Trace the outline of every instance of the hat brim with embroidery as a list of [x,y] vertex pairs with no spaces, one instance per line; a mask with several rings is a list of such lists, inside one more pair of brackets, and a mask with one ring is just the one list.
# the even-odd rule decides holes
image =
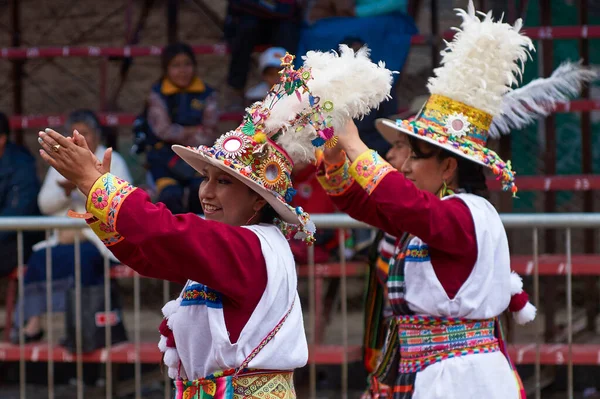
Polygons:
[[427,85],[430,96],[421,109],[413,118],[396,120],[380,119],[376,121],[376,128],[388,142],[395,143],[398,133],[407,134],[490,169],[502,183],[504,190],[516,194],[515,175],[510,162],[506,162],[487,146],[489,138],[498,138],[501,133],[509,133],[511,129],[522,128],[540,116],[545,116],[554,110],[557,104],[579,93],[583,84],[597,78],[597,72],[576,63],[564,63],[548,78],[535,80],[520,89],[512,90],[513,86],[518,84],[530,51],[535,49],[529,38],[520,33],[522,22],[518,19],[514,26],[500,21],[494,21],[490,12],[481,19],[477,16],[471,0],[467,10],[457,10],[463,21],[452,41],[442,53],[442,65],[435,70]]
[[201,171],[208,163],[234,176],[260,195],[270,204],[279,216],[278,224],[286,236],[312,241],[315,230],[308,214],[300,207],[295,208],[290,205],[296,192],[292,185],[291,176],[294,163],[315,161],[315,149],[325,146],[333,146],[338,142],[335,132],[343,127],[347,120],[365,115],[387,98],[391,89],[392,73],[384,65],[371,62],[368,49],[364,48],[356,52],[346,46],[340,46],[340,52],[308,52],[304,59],[303,66],[296,71],[292,64],[294,56],[287,54],[283,58],[280,82],[274,86],[263,101],[257,102],[248,108],[241,124],[235,130],[222,134],[212,147],[202,146],[195,148],[176,145],[172,147],[176,154],[196,170]]

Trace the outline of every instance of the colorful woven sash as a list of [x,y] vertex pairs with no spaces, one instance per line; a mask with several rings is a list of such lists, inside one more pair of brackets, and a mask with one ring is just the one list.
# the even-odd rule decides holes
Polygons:
[[174,382],[176,390],[176,396],[186,399],[296,399],[293,383],[293,371],[248,370],[236,373],[234,368],[226,371],[217,373],[207,377],[191,381],[179,379]]
[[400,347],[400,360],[399,369],[400,373],[412,373],[420,371],[430,365],[445,359],[473,354],[495,352],[499,350],[498,340],[495,335],[495,319],[477,320],[469,320],[457,318],[440,318],[424,316],[405,315],[396,317]]

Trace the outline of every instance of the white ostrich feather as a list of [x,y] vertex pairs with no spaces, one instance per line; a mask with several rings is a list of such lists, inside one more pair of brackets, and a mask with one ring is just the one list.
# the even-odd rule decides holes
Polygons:
[[442,54],[442,65],[434,70],[435,76],[429,79],[428,86],[430,93],[445,96],[479,109],[495,116],[500,114],[503,96],[509,91],[511,86],[518,83],[521,77],[524,63],[530,55],[529,51],[534,50],[532,41],[527,37],[519,33],[522,23],[519,19],[514,26],[493,20],[491,13],[483,14],[483,20],[477,16],[471,0],[466,11],[458,9],[457,13],[463,20],[460,28],[454,28],[457,32]]
[[[389,98],[393,78],[390,70],[386,69],[384,63],[375,64],[369,58],[369,50],[365,46],[356,53],[346,45],[341,45],[339,53],[310,51],[303,57],[305,70],[310,70],[312,77],[306,84],[321,106],[327,101],[333,102],[333,110],[323,114],[331,117],[331,124],[336,135],[340,132],[347,120],[362,117],[378,106],[384,100]],[[271,109],[270,115],[265,124],[265,131],[270,135],[280,132],[276,139],[277,143],[284,148],[294,162],[308,162],[314,160],[314,147],[311,141],[319,136],[311,124],[304,127],[294,124],[294,119],[298,113],[307,111],[311,107],[308,93],[303,93],[301,89],[298,93],[280,98]],[[267,106],[272,99],[272,95],[266,98],[263,104]]]
[[567,101],[571,98],[579,95],[584,85],[596,79],[599,75],[598,70],[588,67],[582,66],[581,63],[564,62],[547,78],[539,78],[522,87],[509,92],[503,96],[501,114],[494,117],[490,132],[490,137],[497,138],[502,134],[509,133],[511,129],[520,129],[533,122],[538,118],[546,116],[555,110],[558,103]]

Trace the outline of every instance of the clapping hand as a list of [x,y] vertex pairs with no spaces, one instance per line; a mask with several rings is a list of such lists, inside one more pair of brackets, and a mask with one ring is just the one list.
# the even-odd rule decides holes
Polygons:
[[112,150],[108,149],[104,156],[103,162],[99,162],[96,156],[90,151],[84,138],[75,130],[72,138],[65,137],[51,129],[47,129],[43,132],[39,132],[39,136],[38,141],[42,147],[40,150],[41,157],[51,166],[57,170],[62,176],[77,186],[82,193],[87,196],[91,188],[97,179],[103,174],[109,172]]

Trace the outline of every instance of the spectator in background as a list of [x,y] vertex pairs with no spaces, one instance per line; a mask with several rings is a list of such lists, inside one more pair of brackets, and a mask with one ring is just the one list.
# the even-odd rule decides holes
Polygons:
[[388,14],[399,13],[406,13],[408,6],[408,0],[316,0],[312,2],[308,15],[308,21],[311,23],[321,19],[333,17],[369,17]]
[[279,47],[271,47],[262,53],[259,59],[259,70],[263,79],[260,83],[246,91],[245,96],[246,100],[252,103],[253,102],[262,100],[267,96],[268,92],[275,84],[279,82],[280,77],[279,73],[281,69],[281,59],[286,55],[286,49]]
[[[74,251],[75,230],[56,230],[48,240],[42,241],[33,246],[34,251],[27,263],[27,268],[24,278],[25,289],[24,318],[25,325],[24,330],[26,342],[38,341],[44,336],[41,326],[41,315],[46,312],[46,248],[51,248],[52,262],[52,310],[58,312],[65,312],[66,291],[72,286],[75,266]],[[84,213],[86,199],[74,185],[65,179],[53,168],[49,168],[36,201],[42,213],[49,216],[66,216],[69,210]],[[117,261],[91,229],[86,228],[81,231],[80,252],[82,286],[98,285],[103,283],[104,264],[103,255],[111,256],[112,261]],[[103,138],[100,122],[94,112],[84,109],[73,111],[68,117],[66,123],[66,131],[71,132],[76,130],[85,137],[90,149],[98,159],[103,159],[106,148],[101,142]],[[112,155],[111,172],[124,180],[132,178],[124,160],[121,155],[113,151]],[[15,342],[18,338],[18,312],[16,312],[12,337]]]
[[[178,157],[171,149],[172,143],[186,146],[213,145],[218,133],[217,128],[219,118],[217,92],[196,75],[197,60],[190,46],[182,42],[165,46],[162,55],[162,77],[153,87],[147,101],[146,116],[148,124],[151,148],[147,152],[147,160],[149,169],[155,184],[159,202],[163,202],[174,214],[189,212],[202,213],[197,193],[202,179],[197,172]],[[188,204],[184,205],[184,190],[188,186],[190,192]]]
[[229,46],[231,50],[231,56],[227,80],[228,87],[227,98],[228,110],[242,110],[244,102],[244,91],[247,81],[247,74],[250,69],[252,52],[257,45],[270,45],[284,48],[291,53],[295,54],[298,44],[300,27],[302,16],[301,0],[228,0],[228,12],[225,29]]
[[[39,191],[39,182],[36,172],[35,160],[25,148],[9,141],[10,128],[8,119],[5,114],[0,113],[0,217],[21,216],[30,216],[39,215],[39,212],[36,199]],[[0,231],[0,277],[7,276],[18,264],[17,242],[17,233],[13,231]],[[24,260],[28,257],[31,251],[31,247],[38,234],[24,233]]]

